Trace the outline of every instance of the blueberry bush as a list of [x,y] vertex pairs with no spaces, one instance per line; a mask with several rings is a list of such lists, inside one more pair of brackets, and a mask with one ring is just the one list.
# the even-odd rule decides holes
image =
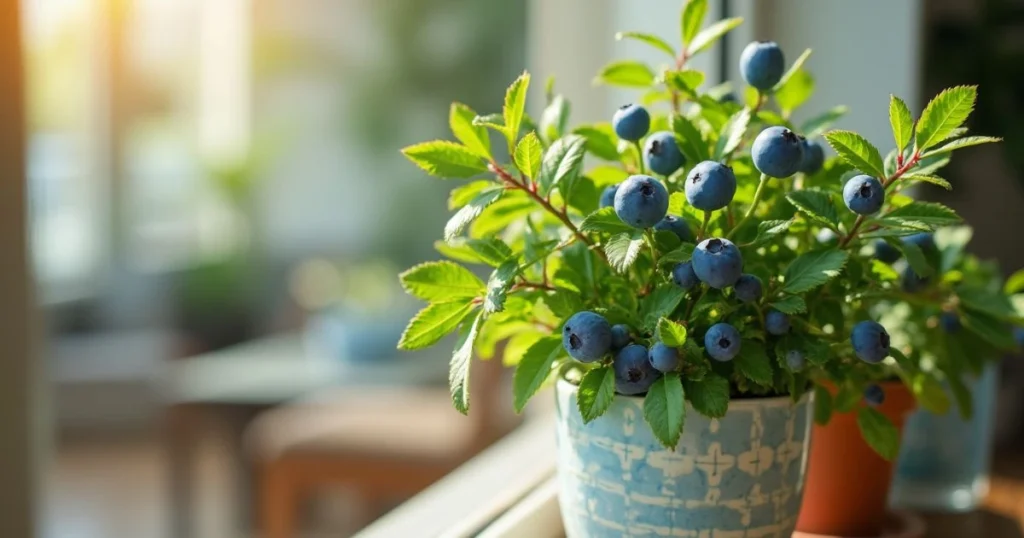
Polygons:
[[[910,199],[904,190],[920,182],[950,188],[938,174],[954,150],[999,139],[968,135],[964,126],[976,98],[976,87],[960,86],[941,92],[916,118],[900,98],[892,96],[889,113],[895,148],[886,155],[857,133],[829,128],[848,111],[839,105],[796,125],[791,117],[812,95],[815,80],[805,66],[810,49],[787,66],[783,52],[775,43],[751,43],[738,58],[747,86],[740,100],[728,85],[713,86],[687,62],[743,21],[735,17],[704,26],[707,2],[691,0],[683,8],[680,47],[641,32],[621,32],[616,38],[638,40],[665,54],[666,66],[656,69],[637,61],[614,61],[597,75],[597,83],[637,89],[638,102],[609,112],[610,122],[569,126],[570,105],[549,80],[545,88],[546,103],[536,120],[525,113],[530,74],[524,73],[508,87],[500,114],[481,114],[458,102],[450,107],[450,126],[456,141],[430,141],[402,149],[405,156],[432,176],[463,181],[452,190],[448,207],[454,211],[436,248],[447,260],[420,264],[400,275],[405,290],[429,304],[409,323],[398,347],[421,349],[457,332],[450,368],[451,393],[456,409],[467,413],[471,362],[491,359],[501,344],[503,360],[514,368],[514,407],[520,411],[541,386],[560,376],[578,385],[578,408],[586,422],[598,418],[617,395],[644,395],[644,418],[667,448],[678,444],[688,404],[710,418],[724,416],[731,398],[816,394],[816,421],[826,422],[833,411],[856,412],[865,438],[881,455],[894,457],[899,442],[895,427],[874,407],[885,398],[875,386],[879,380],[901,379],[928,409],[949,408],[946,386],[963,407],[960,377],[970,371],[961,355],[988,358],[1015,347],[1012,326],[1022,320],[1005,293],[974,281],[980,266],[961,255],[966,240],[960,217],[947,206]],[[939,356],[934,343],[905,339],[895,346],[879,318],[899,306],[933,333],[938,316],[955,316],[959,330],[942,332],[942,341],[956,342]],[[491,267],[485,281],[467,267]],[[825,144],[838,155],[826,159]]]

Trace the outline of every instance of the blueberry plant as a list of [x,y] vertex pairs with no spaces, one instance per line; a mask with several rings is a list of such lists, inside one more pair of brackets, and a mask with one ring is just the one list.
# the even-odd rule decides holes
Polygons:
[[[805,67],[809,49],[787,67],[783,51],[774,43],[750,43],[739,56],[740,71],[747,84],[741,103],[727,85],[710,86],[687,62],[743,21],[735,17],[703,27],[707,2],[691,0],[683,8],[680,48],[645,32],[623,32],[616,38],[640,41],[665,54],[666,65],[658,70],[638,61],[615,61],[598,73],[597,83],[638,89],[638,102],[609,112],[611,121],[569,127],[570,103],[547,81],[546,103],[536,121],[524,112],[530,75],[524,72],[507,90],[501,114],[481,114],[457,102],[450,109],[450,127],[457,141],[432,141],[403,148],[403,154],[433,177],[470,180],[453,188],[448,204],[454,212],[436,249],[451,260],[423,263],[400,275],[405,290],[429,303],[408,325],[398,347],[416,350],[458,333],[449,373],[454,407],[467,413],[471,359],[490,359],[501,344],[503,360],[514,367],[514,407],[520,411],[541,386],[559,375],[578,385],[578,408],[585,422],[599,418],[617,395],[644,395],[644,419],[667,448],[675,446],[684,427],[686,404],[709,418],[724,416],[731,398],[789,395],[795,400],[816,391],[816,420],[826,422],[833,411],[855,411],[866,440],[885,457],[894,457],[898,441],[895,427],[873,406],[885,399],[877,381],[900,378],[928,408],[949,407],[943,383],[948,380],[958,402],[962,359],[950,353],[931,359],[911,345],[895,346],[878,318],[895,305],[906,305],[913,317],[955,316],[962,331],[943,334],[968,353],[980,342],[996,350],[1013,347],[1011,325],[1021,320],[1004,295],[971,283],[974,267],[956,265],[950,252],[963,250],[962,235],[938,233],[962,221],[950,207],[910,199],[903,190],[920,182],[950,188],[938,174],[954,150],[998,139],[966,135],[965,123],[975,100],[975,87],[955,87],[936,95],[915,120],[907,105],[894,95],[889,112],[895,147],[886,157],[858,133],[828,129],[848,111],[837,106],[796,125],[792,115],[813,93],[814,79]],[[481,280],[466,265],[491,266],[489,278]],[[826,141],[839,157],[825,157]]]

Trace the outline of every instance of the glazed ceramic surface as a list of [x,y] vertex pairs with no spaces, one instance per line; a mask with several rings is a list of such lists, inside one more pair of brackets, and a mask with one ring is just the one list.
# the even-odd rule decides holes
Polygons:
[[643,419],[643,398],[617,396],[604,416],[584,425],[576,405],[576,387],[564,380],[557,383],[559,501],[568,538],[589,538],[635,536],[671,536],[700,538],[791,537],[802,500],[812,408],[810,394],[795,404],[787,397],[731,401],[727,416],[721,419],[706,419],[687,405],[684,432],[675,452],[661,446]]

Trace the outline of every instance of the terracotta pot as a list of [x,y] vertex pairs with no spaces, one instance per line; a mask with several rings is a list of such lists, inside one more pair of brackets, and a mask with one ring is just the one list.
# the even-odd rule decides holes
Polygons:
[[[826,426],[814,425],[809,456],[808,474],[803,503],[797,524],[797,530],[805,533],[849,537],[873,537],[879,535],[886,519],[887,498],[893,474],[893,462],[886,461],[871,449],[862,438],[856,420],[856,412],[846,413],[834,413]],[[905,420],[916,405],[913,396],[903,384],[897,381],[881,383],[887,397],[878,409],[902,431]]]

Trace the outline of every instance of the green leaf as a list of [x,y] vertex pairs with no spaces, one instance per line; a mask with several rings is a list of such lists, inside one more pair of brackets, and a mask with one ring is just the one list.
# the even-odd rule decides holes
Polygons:
[[962,222],[962,218],[952,209],[939,203],[914,201],[909,204],[898,208],[888,213],[885,217],[892,218],[898,218],[916,221],[937,226],[943,226],[959,224]]
[[482,262],[494,267],[498,267],[512,256],[512,250],[507,244],[500,240],[495,238],[487,238],[485,239],[470,239],[465,242],[466,246],[472,250]]
[[725,416],[728,408],[730,393],[729,380],[714,373],[706,375],[700,382],[684,379],[683,381],[686,397],[697,412],[709,418],[721,418]]
[[669,197],[669,201],[668,214],[675,215],[682,215],[687,203],[685,193],[676,191],[678,192],[671,193]]
[[786,232],[792,224],[794,220],[769,220],[758,223],[758,232],[753,242],[754,245],[762,244]]
[[559,289],[544,296],[544,301],[556,316],[564,319],[570,317],[576,313],[585,309],[583,302],[579,293],[575,291],[571,291],[563,289]]
[[871,262],[871,273],[878,276],[879,280],[886,281],[895,281],[899,280],[899,273],[888,264],[874,258]]
[[499,186],[483,191],[476,195],[472,200],[453,215],[446,224],[444,231],[444,239],[449,242],[461,234],[467,225],[468,225],[475,219],[490,205],[497,201],[504,194],[504,189]]
[[582,136],[586,139],[585,146],[586,151],[604,160],[615,161],[619,161],[619,153],[617,143],[617,138],[609,123],[579,126],[571,131],[575,134]]
[[642,233],[638,231],[631,231],[633,232],[622,233],[612,236],[605,245],[605,252],[612,267],[619,273],[623,273],[634,263],[644,244],[644,239]]
[[964,312],[961,318],[963,326],[990,344],[999,349],[1007,351],[1012,350],[1016,350],[1017,346],[1010,329],[1004,321],[989,315],[979,312],[969,310]]
[[654,84],[655,76],[654,72],[645,64],[637,61],[627,60],[622,60],[610,63],[605,66],[595,79],[595,83],[626,87],[641,88],[647,88]]
[[508,87],[505,97],[503,111],[504,127],[510,153],[512,153],[519,133],[523,118],[530,77],[529,73],[524,72]]
[[612,207],[606,207],[597,210],[586,217],[580,226],[581,232],[588,233],[609,233],[613,234],[632,233],[634,229],[630,226],[622,222]]
[[802,293],[815,288],[838,276],[845,265],[849,253],[835,249],[825,249],[808,252],[797,257],[786,269],[784,279],[783,291],[790,293]]
[[851,131],[835,130],[823,134],[827,141],[845,162],[867,174],[871,175],[877,178],[885,178],[884,165],[879,151],[864,138],[860,135]]
[[901,150],[907,146],[911,140],[913,134],[914,122],[912,115],[908,107],[904,101],[895,95],[890,95],[889,117],[897,150]]
[[720,20],[708,26],[699,32],[692,40],[687,47],[688,55],[692,56],[700,52],[710,46],[726,33],[743,23],[743,17],[734,17]]
[[831,417],[833,404],[832,401],[832,396],[830,392],[821,386],[814,386],[815,400],[814,419],[817,424],[822,425],[826,425],[829,421]]
[[826,225],[833,229],[837,227],[839,222],[837,211],[832,197],[826,192],[814,190],[799,190],[790,192],[786,195],[786,199],[794,206],[812,220]]
[[477,113],[465,104],[454,102],[450,106],[449,124],[454,136],[471,151],[486,159],[490,159],[490,140],[485,127],[474,125],[473,120],[477,117]]
[[674,265],[680,263],[691,260],[695,245],[688,243],[684,243],[679,247],[661,256],[658,261],[660,265],[670,264]]
[[472,221],[470,232],[473,237],[486,237],[500,233],[512,223],[517,221],[521,221],[532,213],[536,212],[538,208],[535,202],[518,192],[509,192],[500,199],[486,207],[476,219]]
[[708,8],[707,0],[690,0],[686,4],[682,12],[681,23],[681,36],[684,47],[690,44],[700,31]]
[[404,290],[411,295],[425,301],[432,302],[448,301],[453,299],[478,297],[483,293],[484,285],[482,281],[467,269],[455,263],[448,261],[439,261],[419,264],[398,275]]
[[666,71],[663,75],[665,84],[671,89],[682,92],[690,96],[695,98],[697,95],[696,89],[705,81],[705,74],[696,70],[684,70],[682,71]]
[[785,117],[805,103],[812,96],[815,86],[814,78],[805,70],[801,69],[793,73],[787,82],[776,90],[774,96],[777,104]]
[[957,149],[989,143],[995,143],[1000,142],[1004,139],[998,137],[982,136],[971,136],[953,140],[942,146],[926,152],[922,154],[922,158],[950,152]]
[[661,38],[652,34],[632,31],[626,32],[619,32],[615,34],[615,39],[620,41],[624,39],[631,39],[639,41],[651,46],[667,54],[671,58],[675,60],[676,54],[671,45]]
[[530,178],[536,178],[541,166],[542,149],[540,141],[535,133],[531,131],[521,139],[515,149],[514,156],[514,161],[517,167],[523,173]]
[[1003,289],[1006,294],[1015,294],[1024,291],[1024,269],[1020,269],[1012,274],[1006,281]]
[[562,348],[561,339],[557,337],[545,337],[535,342],[523,355],[514,373],[513,382],[514,408],[517,413],[521,413],[529,399],[533,396],[551,374],[552,367]]
[[444,178],[468,178],[487,171],[486,163],[480,156],[461,144],[448,141],[436,140],[405,147],[400,151],[412,162],[431,175]]
[[487,286],[487,293],[484,302],[484,311],[489,314],[503,310],[507,293],[514,279],[519,273],[518,259],[513,258],[506,261],[493,272],[488,281]]
[[453,331],[474,308],[472,299],[466,298],[449,302],[433,303],[429,305],[413,317],[402,334],[398,344],[398,349],[413,350],[428,347],[434,344]]
[[749,125],[751,118],[751,110],[748,108],[743,108],[735,113],[724,126],[720,134],[716,144],[713,160],[721,160],[732,153],[741,144]]
[[644,400],[643,409],[645,420],[651,428],[656,438],[668,449],[674,450],[678,442],[683,428],[685,416],[685,402],[682,382],[678,373],[672,372],[664,375],[660,378],[650,387]]
[[495,187],[495,182],[488,180],[476,180],[452,189],[449,195],[448,204],[448,210],[455,210],[464,206],[484,190]]
[[1008,296],[998,291],[991,290],[985,287],[966,283],[955,288],[956,294],[964,308],[1008,321],[1015,321],[1017,317],[1017,312]]
[[602,366],[586,372],[581,380],[577,397],[577,404],[585,425],[603,414],[613,402],[615,388],[614,371],[610,366]]
[[663,317],[658,321],[656,334],[658,339],[668,347],[681,347],[686,343],[687,337],[687,330],[685,326],[681,324]]
[[930,412],[939,415],[945,415],[949,410],[951,403],[949,397],[938,382],[933,378],[926,375],[917,375],[913,381],[911,389],[917,401],[921,407]]
[[786,86],[790,80],[802,67],[812,53],[812,50],[808,48],[803,51],[786,72],[772,90],[772,92],[777,92],[782,88]]
[[565,133],[571,108],[568,100],[563,95],[555,95],[551,101],[542,113],[539,128],[539,132],[542,138],[549,142],[559,138]]
[[479,115],[473,119],[473,125],[492,129],[502,134],[503,136],[507,134],[502,114],[492,113],[493,114]]
[[916,146],[918,150],[925,150],[944,140],[955,129],[959,128],[966,120],[974,107],[977,91],[976,86],[956,86],[943,91],[929,102],[922,113],[917,123]]
[[484,315],[478,312],[471,321],[463,324],[449,366],[449,380],[450,394],[455,408],[464,415],[468,413],[469,407],[469,400],[470,366],[475,342],[479,331],[479,327]]
[[653,292],[643,299],[640,308],[640,313],[642,320],[644,326],[653,329],[661,318],[665,317],[669,317],[679,304],[684,296],[686,291],[673,284],[666,284],[656,288]]
[[878,411],[869,407],[861,407],[857,413],[857,422],[863,437],[872,449],[885,459],[891,461],[897,456],[900,442],[898,429],[891,421]]
[[950,153],[943,153],[934,155],[921,159],[918,164],[911,169],[912,174],[929,175],[934,174],[934,173],[947,165],[950,160]]
[[707,143],[704,140],[699,129],[688,119],[680,115],[673,115],[671,121],[672,129],[675,134],[679,148],[690,163],[698,163],[709,159],[710,157]]
[[844,105],[839,105],[809,119],[803,123],[800,130],[808,139],[820,135],[834,123],[845,115],[850,109]]
[[965,420],[969,419],[973,414],[973,398],[971,393],[959,375],[954,374],[947,377],[947,383],[950,388],[958,407],[961,418]]
[[546,192],[555,187],[562,184],[570,185],[578,177],[585,152],[586,139],[578,135],[569,135],[553,142],[544,155],[537,181],[541,187],[541,192]]
[[902,175],[899,181],[908,183],[919,182],[929,183],[943,188],[946,190],[952,190],[952,185],[946,180],[940,177],[932,175],[927,175],[915,173]]
[[803,298],[797,295],[788,295],[780,299],[775,300],[769,305],[777,310],[786,314],[793,315],[807,312],[807,305]]
[[773,383],[773,372],[765,348],[760,342],[752,340],[744,340],[739,353],[733,361],[734,366],[739,373],[758,385],[769,386]]

